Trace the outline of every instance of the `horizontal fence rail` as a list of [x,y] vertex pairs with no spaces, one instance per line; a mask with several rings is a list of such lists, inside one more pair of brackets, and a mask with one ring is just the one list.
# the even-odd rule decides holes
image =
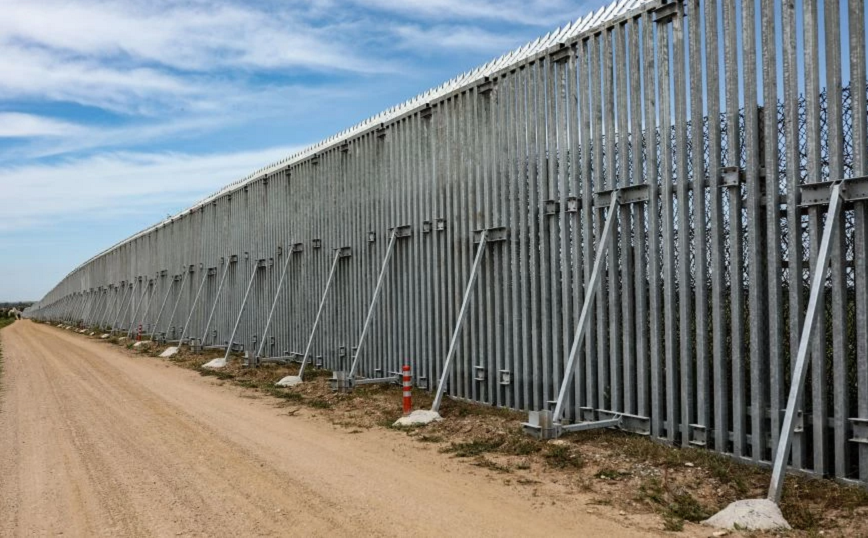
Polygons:
[[[436,389],[466,289],[471,294],[445,388],[451,397],[524,410],[554,408],[608,212],[614,196],[613,230],[605,239],[596,294],[562,407],[569,423],[620,418],[621,427],[676,444],[704,447],[762,466],[774,459],[813,273],[826,275],[811,343],[806,389],[793,437],[790,469],[868,485],[868,235],[868,148],[864,1],[685,0],[668,2],[629,0],[619,2],[249,177],[79,266],[26,314],[33,318],[145,333],[248,353],[254,363],[279,358],[307,359],[314,366],[346,371],[357,357],[356,374],[383,379],[410,363],[418,387]],[[831,239],[828,266],[815,266],[832,183],[842,181],[843,211]],[[477,242],[486,241],[474,287],[468,288]],[[365,329],[364,350],[354,349]],[[303,352],[312,332],[310,358]],[[318,328],[311,330],[322,302]]]

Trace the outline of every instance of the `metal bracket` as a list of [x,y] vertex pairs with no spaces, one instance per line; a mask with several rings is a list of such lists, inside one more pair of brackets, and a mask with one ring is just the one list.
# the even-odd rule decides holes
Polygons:
[[707,428],[704,426],[696,424],[689,424],[689,444],[694,446],[705,447],[707,443]]
[[509,237],[508,228],[504,227],[496,227],[483,230],[474,230],[474,244],[479,244],[481,240],[483,232],[487,232],[486,242],[490,243],[493,242],[506,241]]
[[229,259],[229,263],[237,263],[239,259],[237,255],[231,255]]
[[600,191],[595,194],[595,208],[606,208],[611,204],[612,196],[617,193],[618,201],[619,205],[624,205],[641,202],[646,202],[650,200],[650,186],[647,184],[639,184],[624,187],[612,190]]
[[677,3],[675,2],[668,3],[664,2],[653,12],[654,16],[654,22],[660,24],[668,23],[677,15],[678,9]]
[[423,234],[427,234],[431,232],[432,230],[432,222],[427,220],[422,222],[422,232]]
[[851,442],[868,445],[868,419],[862,418],[850,418],[849,420],[851,423],[853,431],[853,438],[850,439]]
[[743,170],[738,167],[724,167],[720,169],[721,179],[721,187],[740,187],[745,181],[745,175]]
[[580,202],[579,198],[575,197],[567,197],[567,204],[566,213],[577,213],[579,209]]
[[217,274],[217,268],[215,267],[210,267],[212,268],[208,268],[207,273],[208,276],[213,276]]
[[373,243],[376,242],[376,232],[374,231],[369,231],[367,240],[369,243]]
[[569,58],[572,51],[572,47],[568,46],[564,43],[560,43],[560,48],[550,54],[551,61],[554,63],[559,63],[565,61]]
[[294,243],[291,248],[291,252],[294,253],[301,253],[303,250],[303,243]]
[[344,258],[351,257],[352,254],[351,247],[347,246],[343,247],[340,247],[335,249],[335,251],[339,252],[339,256],[340,258]]
[[498,370],[499,378],[499,384],[503,386],[507,386],[511,384],[512,378],[510,370]]
[[860,177],[846,178],[842,180],[806,184],[800,186],[801,194],[801,200],[800,207],[805,207],[819,205],[826,205],[830,202],[831,187],[837,183],[841,183],[841,190],[840,194],[842,199],[847,202],[854,202],[864,200],[868,200],[868,176],[862,176]]
[[548,200],[544,202],[544,211],[546,215],[554,215],[560,212],[560,202],[556,200]]
[[485,366],[479,365],[474,365],[474,380],[478,382],[484,382],[486,379],[486,370]]
[[485,81],[477,86],[477,93],[481,95],[487,95],[491,93],[495,87],[496,83],[488,78],[490,77],[485,77]]
[[321,239],[312,239],[311,244],[312,242],[312,248],[316,249],[320,249],[322,247],[322,243]]
[[438,218],[435,222],[435,228],[437,232],[445,231],[447,226],[446,225],[446,220],[442,218]]
[[598,429],[616,427],[621,427],[625,418],[619,414],[614,414],[609,418],[593,421],[566,425],[558,423],[553,420],[553,412],[547,410],[543,411],[530,411],[528,422],[522,423],[523,430],[528,434],[539,439],[554,439],[559,437],[565,433]]
[[403,238],[412,237],[412,225],[402,225],[398,226],[389,229],[390,233],[394,231],[395,237],[398,238]]

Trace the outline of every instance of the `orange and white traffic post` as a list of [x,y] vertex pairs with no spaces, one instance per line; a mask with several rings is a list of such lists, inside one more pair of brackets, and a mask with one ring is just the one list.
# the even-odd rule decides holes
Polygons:
[[411,371],[409,365],[403,365],[402,369],[403,379],[403,414],[406,416],[410,414],[412,410],[412,394]]

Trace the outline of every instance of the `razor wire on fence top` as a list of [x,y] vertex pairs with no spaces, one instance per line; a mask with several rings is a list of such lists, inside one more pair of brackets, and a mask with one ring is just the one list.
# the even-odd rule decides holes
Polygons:
[[[316,366],[345,371],[358,355],[360,376],[380,378],[411,362],[417,386],[436,389],[479,242],[488,242],[446,387],[450,396],[523,410],[549,409],[556,398],[585,294],[596,294],[589,329],[578,354],[565,406],[568,421],[592,421],[615,414],[631,418],[624,428],[682,445],[706,447],[761,466],[773,461],[826,211],[827,182],[846,180],[847,202],[834,238],[817,329],[812,338],[809,375],[789,466],[807,473],[868,484],[868,287],[866,241],[868,155],[864,4],[801,0],[778,7],[773,0],[728,1],[617,1],[616,3],[228,187],[182,213],[128,239],[78,267],[26,314],[31,317],[129,330],[139,324],[154,336],[243,351],[269,359],[301,356],[332,266],[335,274],[309,356]],[[600,287],[588,289],[595,254],[612,198],[617,197],[614,233],[605,246]],[[372,311],[364,348],[356,347],[376,288],[383,292]],[[847,9],[849,28],[840,28],[839,9]],[[388,247],[391,260],[377,288]]]

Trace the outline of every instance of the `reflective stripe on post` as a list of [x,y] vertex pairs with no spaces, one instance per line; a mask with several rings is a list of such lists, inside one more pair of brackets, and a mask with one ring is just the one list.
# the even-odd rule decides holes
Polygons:
[[411,376],[409,364],[402,367],[403,379],[403,414],[406,416],[410,414],[412,409]]

